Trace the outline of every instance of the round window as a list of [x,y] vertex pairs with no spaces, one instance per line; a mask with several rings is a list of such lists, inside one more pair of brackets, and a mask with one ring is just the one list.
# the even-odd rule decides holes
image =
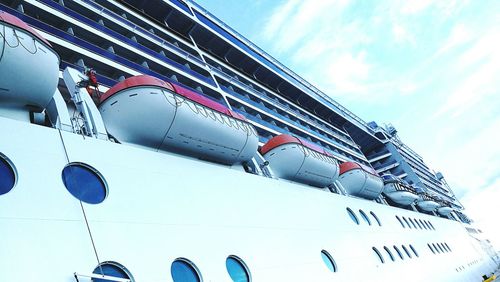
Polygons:
[[354,222],[358,225],[359,225],[359,220],[352,210],[350,208],[346,208],[347,211],[350,217],[353,221]]
[[183,258],[178,258],[172,263],[171,268],[171,274],[174,282],[201,282],[201,276],[199,272],[194,264],[188,260]]
[[388,247],[384,246],[384,249],[387,253],[392,261],[395,261],[395,259],[392,253],[389,249]]
[[247,267],[243,261],[239,258],[235,256],[229,256],[226,260],[226,268],[231,278],[234,282],[247,282],[251,281],[250,273]]
[[[133,282],[135,281],[133,277],[129,271],[122,265],[116,262],[103,262],[98,267],[97,266],[93,272],[95,274],[101,275],[108,276],[108,278],[118,278],[127,279]],[[106,282],[111,281],[105,277],[102,278],[104,279],[98,278],[94,278],[93,277],[92,282]]]
[[374,212],[372,211],[370,211],[370,213],[377,222],[378,225],[381,226],[382,226],[381,222]]
[[373,250],[375,254],[381,263],[385,263],[384,259],[382,255],[376,247],[372,247]]
[[62,172],[62,176],[63,182],[67,190],[76,198],[83,202],[91,204],[97,204],[103,202],[107,195],[108,190],[106,183],[97,170],[85,164],[79,163],[71,163],[65,167]]
[[412,256],[408,250],[403,244],[402,247],[405,252],[409,258],[412,258]]
[[406,228],[404,224],[400,218],[396,215],[397,216],[395,216],[403,228]]
[[329,270],[333,272],[337,272],[337,267],[335,262],[333,258],[326,250],[322,250],[321,252],[321,256],[325,264]]
[[0,153],[0,195],[6,194],[7,193],[11,191],[14,187],[16,183],[16,173],[13,166],[9,160],[4,155]]
[[369,225],[371,226],[371,222],[370,220],[363,210],[360,209],[359,211],[362,217],[368,224]]

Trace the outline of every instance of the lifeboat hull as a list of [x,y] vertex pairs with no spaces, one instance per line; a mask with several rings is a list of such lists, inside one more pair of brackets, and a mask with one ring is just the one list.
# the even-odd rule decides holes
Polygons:
[[158,150],[175,152],[225,164],[232,164],[250,160],[258,149],[258,140],[257,133],[253,127],[245,121],[237,119],[193,101],[181,95],[177,94],[170,84],[152,77],[142,76],[133,83],[129,83],[132,87],[124,87],[102,102],[99,107],[100,111],[109,133],[122,142],[130,143]]
[[360,197],[371,200],[379,197],[382,192],[384,187],[383,180],[379,177],[375,175],[364,170],[359,164],[355,164],[355,168],[351,168],[343,172],[342,166],[348,166],[353,163],[347,163],[341,164],[341,173],[339,177],[339,181],[349,195]]
[[419,196],[407,191],[397,191],[393,192],[387,193],[384,194],[394,202],[398,204],[406,206],[410,205],[416,201],[419,197]]
[[441,215],[446,216],[450,214],[450,213],[454,211],[454,209],[450,207],[442,207],[438,208],[437,212]]
[[59,80],[59,56],[53,51],[48,42],[39,35],[25,23],[13,16],[4,12],[0,11],[0,91],[0,100],[3,106],[20,107],[27,105],[38,107],[43,109],[48,105],[54,94]]
[[440,207],[440,204],[434,201],[426,200],[422,200],[424,201],[418,201],[417,203],[418,207],[422,209],[423,210],[428,211],[432,211],[436,210],[436,208]]
[[263,156],[269,163],[275,175],[280,178],[298,182],[322,188],[331,185],[338,177],[339,169],[338,164],[335,159],[315,151],[301,144],[295,137],[283,135],[272,138],[268,143],[275,139],[293,138],[296,141],[288,140],[293,143],[286,143],[280,144],[265,152]]

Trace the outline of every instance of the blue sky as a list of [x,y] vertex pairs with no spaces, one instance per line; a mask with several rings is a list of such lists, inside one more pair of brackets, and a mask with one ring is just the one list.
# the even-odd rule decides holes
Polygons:
[[[419,153],[430,167],[443,173],[448,182],[466,206],[466,212],[484,227],[498,216],[486,206],[497,207],[500,195],[500,1],[490,0],[473,1],[445,0],[358,1],[352,0],[245,0],[233,1],[211,0],[196,1],[256,44],[365,120],[375,120],[378,124],[392,123],[398,130],[402,140]],[[500,239],[500,230],[491,230],[496,233]]]

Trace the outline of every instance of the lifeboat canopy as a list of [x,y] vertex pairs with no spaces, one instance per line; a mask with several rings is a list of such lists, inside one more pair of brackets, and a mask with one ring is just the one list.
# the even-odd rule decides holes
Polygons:
[[384,187],[383,191],[384,195],[392,201],[400,205],[406,206],[410,205],[416,201],[419,197],[415,189],[406,182],[395,176],[391,174],[383,174],[382,177],[384,183]]
[[302,183],[321,188],[331,185],[338,177],[339,169],[338,164],[335,158],[323,148],[319,146],[289,135],[283,134],[274,137],[267,142],[260,150],[261,154],[269,163],[275,175],[280,178]]
[[59,58],[48,41],[27,24],[18,18],[6,12],[0,10],[0,92],[0,109],[22,109],[26,111],[25,106],[35,107],[41,110],[47,107],[56,90],[59,78]]
[[242,115],[215,101],[208,98],[201,94],[175,83],[166,82],[146,74],[129,78],[117,84],[102,95],[99,109],[109,133],[122,142],[130,143],[158,150],[174,152],[225,164],[233,164],[250,160],[258,149],[258,136],[256,130]]
[[426,211],[431,212],[435,210],[441,206],[439,203],[439,199],[429,194],[424,192],[425,193],[420,194],[420,198],[417,202],[417,206],[423,210]]
[[353,162],[347,162],[340,164],[340,173],[339,180],[342,185],[348,194],[359,197],[372,200],[380,196],[384,187],[382,179],[377,175],[375,171],[371,168],[361,164]]

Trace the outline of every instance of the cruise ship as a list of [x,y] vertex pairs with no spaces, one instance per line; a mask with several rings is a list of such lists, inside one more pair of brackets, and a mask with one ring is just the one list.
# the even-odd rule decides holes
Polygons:
[[137,282],[356,281],[494,281],[500,260],[488,238],[472,221],[442,175],[430,169],[421,156],[404,143],[393,126],[364,121],[218,19],[194,1],[170,0],[0,0],[0,252],[0,282]]

